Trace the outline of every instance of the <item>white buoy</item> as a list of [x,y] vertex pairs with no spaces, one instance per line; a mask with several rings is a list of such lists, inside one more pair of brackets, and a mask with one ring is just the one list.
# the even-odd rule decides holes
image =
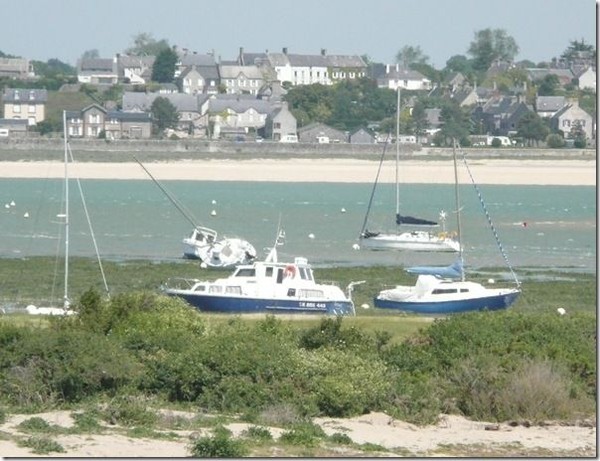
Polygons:
[[10,206],[14,207],[16,205],[14,201],[14,200],[10,202]]
[[312,233],[311,233],[307,236],[311,239],[314,239],[315,237],[316,236]]
[[5,204],[5,208],[8,209],[10,208],[10,206],[7,202],[7,204]]
[[27,212],[24,213],[24,218],[29,218],[29,213]]
[[365,303],[366,304],[362,304],[361,307],[361,308],[365,309],[369,309],[370,308],[369,304]]
[[206,263],[204,262],[203,261],[200,265],[200,267],[204,269],[208,267]]
[[346,213],[346,209],[345,208],[341,208],[341,212],[344,213]]
[[217,201],[213,199],[212,202],[213,206],[214,205],[218,202]]
[[488,278],[488,283],[491,284],[495,284],[495,280],[491,278],[489,280]]
[[216,210],[213,209],[211,212],[211,216],[216,216],[217,214]]
[[356,243],[355,244],[354,243],[352,247],[354,250],[358,250],[360,249],[360,245]]
[[557,311],[561,316],[566,314],[566,310],[565,309],[561,307],[562,308],[558,308]]

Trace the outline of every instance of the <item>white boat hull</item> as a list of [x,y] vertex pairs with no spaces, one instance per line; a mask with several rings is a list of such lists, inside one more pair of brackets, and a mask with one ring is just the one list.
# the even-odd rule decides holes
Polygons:
[[415,231],[413,232],[405,232],[397,234],[387,234],[381,233],[371,236],[360,236],[360,249],[377,250],[402,250],[432,252],[457,252],[461,249],[458,242],[444,234],[433,234],[423,231]]

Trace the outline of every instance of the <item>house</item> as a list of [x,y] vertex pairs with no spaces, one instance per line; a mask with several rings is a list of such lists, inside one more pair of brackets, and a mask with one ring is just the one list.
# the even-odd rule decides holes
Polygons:
[[596,91],[597,82],[597,78],[595,69],[590,66],[585,69],[584,71],[580,72],[577,76],[578,85],[579,89],[590,89]]
[[204,136],[208,121],[201,111],[201,104],[207,99],[207,95],[193,95],[181,93],[168,93],[162,94],[156,93],[124,92],[122,102],[122,107],[124,112],[145,112],[150,113],[152,104],[156,98],[162,97],[170,101],[176,109],[179,116],[179,121],[177,129],[179,135]]
[[540,117],[548,119],[552,117],[558,111],[565,106],[566,100],[565,96],[538,96],[535,101],[535,111]]
[[517,131],[519,122],[526,113],[533,111],[533,108],[523,102],[523,98],[519,96],[515,97],[507,96],[498,96],[492,98],[484,104],[475,108],[471,113],[471,117],[476,127],[478,132],[496,136],[508,136]]
[[103,133],[107,139],[146,139],[151,137],[152,120],[150,114],[144,113],[130,113],[119,111],[108,111],[103,107],[97,104],[93,104],[84,108],[80,111],[66,111],[67,132],[69,136],[83,138],[97,138]]
[[21,58],[0,58],[0,77],[5,77],[22,80],[35,77],[33,66],[29,60]]
[[117,62],[117,57],[109,59],[103,58],[87,58],[78,60],[77,65],[77,76],[78,82],[82,83],[98,85],[113,85],[119,82],[119,76]]
[[152,70],[156,56],[131,56],[116,54],[117,64],[117,69],[119,81],[126,83],[137,84],[144,84],[151,81]]
[[245,53],[240,48],[239,62],[247,65],[252,63],[259,67],[266,81],[276,80],[282,83],[288,82],[295,86],[316,84],[331,85],[337,81],[358,79],[367,75],[367,65],[359,55],[328,55],[326,49],[321,49],[320,54],[314,55],[289,53],[288,48],[284,47],[281,52]]
[[574,76],[571,70],[569,69],[543,68],[527,68],[527,73],[530,81],[534,82],[538,82],[544,79],[548,75],[555,75],[558,79],[561,86],[564,86],[572,82]]
[[297,122],[294,116],[289,110],[287,103],[284,102],[274,108],[268,115],[265,121],[264,134],[264,138],[279,142],[297,142]]
[[252,95],[257,95],[259,91],[263,86],[265,82],[263,75],[259,67],[254,65],[244,66],[233,64],[220,64],[219,71],[221,83],[224,87],[227,94],[239,94],[246,93]]
[[12,119],[0,118],[0,138],[15,137],[23,137],[27,135],[28,120],[22,119]]
[[346,133],[331,127],[325,124],[315,122],[298,129],[298,141],[306,143],[348,143],[348,137]]
[[209,94],[217,94],[218,92],[220,81],[219,71],[213,55],[207,54],[188,53],[185,49],[183,53],[179,53],[179,60],[176,64],[175,77],[179,83],[182,92],[189,94],[196,94],[200,93]]
[[349,141],[352,144],[372,144],[376,143],[376,138],[374,134],[365,128],[361,128],[350,134]]
[[5,88],[2,99],[4,111],[4,118],[11,119],[18,119],[27,120],[29,126],[33,126],[45,119],[45,109],[48,98],[47,90],[43,89],[17,89]]
[[594,139],[594,121],[591,115],[579,107],[578,100],[574,98],[568,100],[566,105],[552,116],[550,120],[551,128],[563,133],[564,138],[572,138],[576,136],[577,132],[581,131],[585,136],[588,141]]
[[212,139],[218,139],[223,136],[225,132],[229,132],[234,136],[241,134],[256,133],[259,129],[264,128],[268,114],[273,110],[273,105],[267,101],[261,100],[249,95],[214,95],[209,98],[208,103],[208,114],[209,120],[213,125],[213,131],[211,135]]
[[398,64],[394,65],[385,65],[385,74],[376,77],[377,85],[380,88],[387,88],[395,90],[399,88],[409,90],[432,90],[432,82],[422,74],[417,71],[402,67]]

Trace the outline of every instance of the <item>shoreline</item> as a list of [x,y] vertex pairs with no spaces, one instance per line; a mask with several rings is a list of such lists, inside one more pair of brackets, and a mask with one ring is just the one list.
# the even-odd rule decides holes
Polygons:
[[[380,162],[373,160],[345,159],[291,159],[202,160],[151,161],[143,164],[157,180],[236,181],[282,182],[309,182],[374,183]],[[588,160],[559,160],[473,159],[469,161],[469,170],[478,184],[523,185],[596,186],[596,158]],[[151,180],[140,165],[134,162],[76,162],[69,165],[69,176],[84,179],[135,180]],[[427,160],[404,160],[400,162],[399,181],[405,184],[454,184],[454,171],[452,161]],[[65,171],[63,161],[0,161],[0,179],[31,179],[64,178]],[[396,172],[394,161],[383,161],[378,183],[394,183]],[[459,159],[459,182],[464,183],[470,182],[469,174]]]

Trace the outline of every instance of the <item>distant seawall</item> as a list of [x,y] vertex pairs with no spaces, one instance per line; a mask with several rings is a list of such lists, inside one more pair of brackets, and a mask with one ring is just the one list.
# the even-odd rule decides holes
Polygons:
[[[195,140],[119,140],[115,141],[78,139],[71,139],[70,146],[76,159],[80,161],[131,161],[133,155],[141,161],[160,161],[189,159],[236,158],[350,158],[378,160],[383,152],[383,145],[375,144],[318,144],[310,143],[238,142]],[[59,160],[64,149],[63,139],[53,138],[17,138],[0,140],[0,161],[26,161]],[[596,160],[596,151],[592,149],[483,148],[482,148],[466,148],[469,158],[538,159],[563,159]],[[449,158],[452,154],[452,148],[424,147],[420,148],[412,145],[401,145],[401,154],[403,159],[434,160]],[[386,149],[386,159],[392,159],[395,154],[395,145],[388,145]]]

